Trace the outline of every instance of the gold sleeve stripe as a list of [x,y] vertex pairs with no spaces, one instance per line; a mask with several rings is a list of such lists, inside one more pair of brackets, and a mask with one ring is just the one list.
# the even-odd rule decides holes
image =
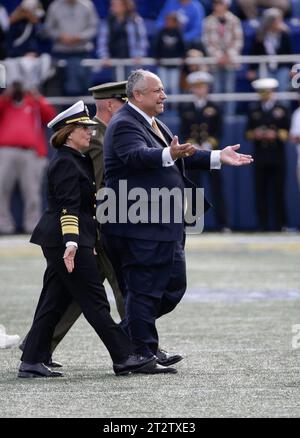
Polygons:
[[70,226],[78,227],[78,224],[70,222],[66,223],[60,225],[63,227],[68,226]]
[[78,225],[78,220],[74,220],[68,219],[70,220],[66,220],[62,221],[61,219],[61,224],[63,225],[67,224],[71,224]]
[[78,217],[73,215],[63,215],[65,216],[61,216],[61,220],[68,219],[74,219],[78,220]]
[[67,227],[71,227],[79,229],[77,228],[79,228],[78,225],[70,224],[66,224],[61,226],[62,228],[63,229]]
[[287,140],[289,135],[287,130],[281,129],[279,129],[278,132],[278,136],[280,140],[285,141]]
[[68,234],[74,234],[79,235],[79,228],[76,226],[62,226],[62,233],[63,235]]

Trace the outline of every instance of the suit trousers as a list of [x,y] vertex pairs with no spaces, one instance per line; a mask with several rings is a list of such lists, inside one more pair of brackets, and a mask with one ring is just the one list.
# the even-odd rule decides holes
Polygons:
[[31,363],[42,362],[48,362],[52,337],[55,327],[73,300],[77,302],[84,316],[100,337],[109,352],[113,362],[117,363],[124,361],[133,350],[129,339],[125,332],[111,318],[109,305],[104,287],[100,282],[96,259],[91,248],[79,247],[76,254],[74,271],[70,274],[66,270],[63,259],[65,248],[60,248],[43,248],[43,252],[47,262],[47,268],[45,272],[41,296],[32,326],[27,336],[22,357],[23,361]]
[[172,311],[180,301],[186,291],[186,270],[184,248],[184,241],[160,242],[148,240],[134,239],[103,234],[104,243],[116,272],[120,288],[125,294],[126,317],[122,322],[122,326],[128,333],[133,343],[135,352],[147,356],[156,354],[159,341],[155,323],[157,318]]

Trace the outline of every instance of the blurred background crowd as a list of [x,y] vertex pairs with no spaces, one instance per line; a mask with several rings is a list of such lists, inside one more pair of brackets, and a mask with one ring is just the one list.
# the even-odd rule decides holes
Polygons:
[[[300,230],[300,114],[298,94],[300,83],[300,0],[54,0],[8,0],[0,2],[0,180],[0,234],[23,232],[30,233],[38,220],[43,206],[43,181],[47,160],[51,152],[48,147],[46,126],[56,113],[77,100],[77,96],[87,96],[89,87],[101,83],[126,79],[131,70],[140,67],[148,68],[160,76],[169,97],[163,119],[183,141],[192,141],[204,149],[217,149],[230,144],[241,143],[243,153],[253,153],[255,165],[243,172],[233,172],[229,168],[217,173],[210,172],[189,176],[206,189],[215,208],[207,214],[205,230],[292,231]],[[86,101],[92,103],[90,96]]]

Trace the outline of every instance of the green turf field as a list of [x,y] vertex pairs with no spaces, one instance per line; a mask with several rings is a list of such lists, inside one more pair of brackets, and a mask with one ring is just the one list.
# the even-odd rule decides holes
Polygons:
[[[109,356],[89,325],[81,317],[56,352],[55,359],[64,363],[64,378],[24,380],[16,378],[20,354],[18,349],[0,351],[0,417],[218,417],[300,417],[300,339],[295,338],[292,349],[292,327],[300,322],[300,234],[284,234],[256,235],[233,234],[227,235],[207,234],[189,237],[187,242],[188,290],[184,300],[173,313],[158,322],[162,347],[172,351],[180,352],[186,357],[178,366],[178,374],[167,376],[144,376],[114,377]],[[28,244],[25,237],[0,238],[0,323],[6,326],[8,333],[23,335],[29,327],[41,286],[44,264],[38,248]]]

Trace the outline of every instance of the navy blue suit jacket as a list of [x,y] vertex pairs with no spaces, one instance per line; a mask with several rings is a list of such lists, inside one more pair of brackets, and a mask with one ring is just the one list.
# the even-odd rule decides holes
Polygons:
[[[198,151],[192,156],[182,159],[177,159],[173,166],[163,167],[162,162],[162,152],[166,144],[149,124],[142,115],[126,103],[113,117],[107,128],[104,139],[104,161],[105,185],[115,191],[117,202],[119,197],[119,180],[125,180],[127,185],[127,193],[132,189],[139,187],[145,190],[148,195],[148,205],[143,205],[150,215],[151,189],[155,188],[160,189],[164,187],[168,189],[178,188],[182,191],[187,187],[194,189],[197,187],[185,176],[185,167],[192,169],[210,169],[210,152],[204,151]],[[119,219],[116,223],[104,223],[101,228],[104,233],[125,237],[161,241],[173,241],[181,239],[184,231],[184,221],[183,216],[180,223],[174,223],[174,218],[171,212],[169,223],[148,223],[120,223]],[[158,125],[168,144],[172,141],[173,135],[166,125],[156,119]],[[132,204],[137,201],[128,201],[128,209]],[[124,203],[124,194],[120,198]]]

